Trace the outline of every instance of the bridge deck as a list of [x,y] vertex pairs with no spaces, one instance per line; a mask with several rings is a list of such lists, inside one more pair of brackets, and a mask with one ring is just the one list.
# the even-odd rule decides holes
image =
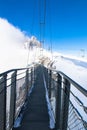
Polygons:
[[36,74],[35,87],[34,87],[32,92],[29,98],[28,97],[28,102],[27,106],[22,122],[20,127],[16,128],[13,129],[16,130],[50,130],[49,125],[49,118],[47,105],[45,93],[46,93],[45,90],[43,78],[42,69],[40,66],[39,68],[37,68]]

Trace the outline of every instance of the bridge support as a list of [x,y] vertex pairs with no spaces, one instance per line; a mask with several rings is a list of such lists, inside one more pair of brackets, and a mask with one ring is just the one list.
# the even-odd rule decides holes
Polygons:
[[48,88],[49,96],[49,100],[51,97],[51,84],[52,80],[51,82],[52,78],[52,71],[50,69],[49,74],[49,90]]
[[7,77],[7,74],[5,74],[0,80],[0,130],[6,130],[6,101],[7,87],[6,89],[7,79],[6,81]]
[[26,73],[26,81],[25,82],[26,86],[25,84],[26,88],[26,98],[28,96],[29,86],[29,71],[28,73],[29,70],[27,68]]
[[10,112],[9,116],[10,114],[9,121],[9,128],[10,128],[14,125],[15,117],[16,103],[16,78],[17,72],[16,71],[12,74],[11,79],[11,86],[10,99]]
[[32,71],[33,71],[31,67],[31,86],[32,86],[33,80],[33,72]]
[[62,78],[58,73],[57,76],[57,84],[56,97],[56,107],[55,114],[56,118],[55,119],[56,123],[55,126],[56,130],[60,130],[61,126],[61,84]]
[[68,80],[64,78],[63,85],[63,93],[62,97],[63,95],[62,104],[62,130],[67,130],[68,118],[69,102],[70,92],[70,84]]

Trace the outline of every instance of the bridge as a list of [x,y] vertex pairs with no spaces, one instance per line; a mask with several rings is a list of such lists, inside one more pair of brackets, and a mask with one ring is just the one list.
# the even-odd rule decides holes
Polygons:
[[[0,75],[0,130],[87,130],[87,120],[84,119],[84,116],[87,117],[87,105],[86,107],[80,97],[76,96],[78,91],[85,99],[86,102],[87,100],[87,90],[86,90],[81,86],[74,81],[69,77],[62,72],[54,70],[50,68],[47,68],[42,65],[34,64],[36,65],[32,65],[27,68],[17,69],[10,70],[1,74]],[[72,88],[74,87],[76,91],[76,93],[73,93]],[[83,111],[83,117],[80,112],[80,111]]]

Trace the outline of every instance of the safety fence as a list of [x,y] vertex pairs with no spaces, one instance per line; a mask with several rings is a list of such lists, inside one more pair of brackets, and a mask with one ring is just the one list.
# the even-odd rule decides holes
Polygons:
[[[45,77],[47,86],[49,97],[54,115],[55,119],[55,130],[87,130],[87,90],[86,90],[70,78],[63,73],[62,72],[49,69],[43,67],[44,71],[43,70]],[[14,125],[15,120],[17,119],[23,107],[29,93],[29,91],[34,83],[35,77],[35,66],[32,66],[28,68],[18,69],[11,70],[4,73],[0,74],[0,130],[11,130]]]
[[46,81],[48,88],[49,99],[50,99],[52,110],[54,114],[55,120],[55,129],[58,130],[87,130],[87,90],[86,90],[62,72],[53,70],[51,69],[44,68],[45,72]]
[[34,81],[34,66],[32,66],[28,68],[18,69],[14,69],[1,74],[0,75],[0,130],[11,130],[12,126],[13,128],[14,123],[18,116],[20,112],[21,111],[24,104],[28,95],[30,88],[31,88]]

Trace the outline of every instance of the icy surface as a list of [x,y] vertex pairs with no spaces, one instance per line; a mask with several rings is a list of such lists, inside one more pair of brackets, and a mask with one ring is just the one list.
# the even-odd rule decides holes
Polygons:
[[48,111],[50,119],[50,124],[49,122],[50,125],[51,130],[52,129],[55,128],[55,121],[52,109],[51,110],[51,105],[49,100],[47,88],[45,78],[43,74],[44,84],[44,85],[46,92],[46,99],[48,107]]

